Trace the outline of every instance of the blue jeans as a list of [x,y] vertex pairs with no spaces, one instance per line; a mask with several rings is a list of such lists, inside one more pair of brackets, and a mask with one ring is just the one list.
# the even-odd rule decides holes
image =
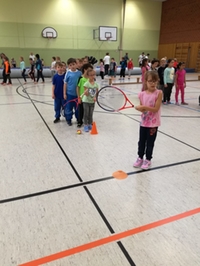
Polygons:
[[60,114],[63,103],[63,99],[59,98],[55,98],[54,100],[54,104],[55,118],[60,118],[61,115]]
[[69,122],[72,120],[73,114],[74,113],[77,120],[78,120],[78,106],[76,102],[74,101],[70,101],[78,98],[76,97],[78,96],[68,95],[67,93],[67,98],[65,108],[65,112],[64,110],[66,121],[70,121]]

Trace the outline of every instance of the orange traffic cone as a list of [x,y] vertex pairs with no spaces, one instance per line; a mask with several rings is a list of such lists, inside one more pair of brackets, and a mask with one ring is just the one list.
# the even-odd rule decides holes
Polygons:
[[96,123],[94,121],[92,127],[90,134],[94,135],[97,134],[98,134],[97,128],[96,127]]

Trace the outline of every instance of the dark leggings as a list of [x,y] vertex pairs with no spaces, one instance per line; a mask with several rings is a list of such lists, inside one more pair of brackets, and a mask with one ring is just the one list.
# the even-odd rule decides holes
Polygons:
[[101,71],[100,72],[101,79],[104,79],[104,73],[105,72]]
[[172,89],[174,85],[173,83],[167,83],[167,87],[164,87],[164,96],[163,101],[166,102],[166,101],[170,102],[171,95],[172,91]]
[[43,70],[37,70],[37,83],[41,77],[42,79],[43,83],[44,81],[44,77],[42,71]]
[[3,83],[7,83],[7,79],[9,82],[9,84],[12,84],[11,77],[10,79],[10,74],[4,74],[3,79]]
[[138,145],[138,154],[139,158],[143,159],[144,154],[146,154],[146,158],[147,160],[151,160],[153,152],[154,144],[154,143],[156,139],[158,127],[151,128],[145,127],[140,126],[140,135]]
[[127,69],[121,68],[120,73],[120,77],[125,77],[125,70]]
[[22,74],[22,76],[25,82],[26,82],[26,78],[25,75],[26,69],[23,69]]

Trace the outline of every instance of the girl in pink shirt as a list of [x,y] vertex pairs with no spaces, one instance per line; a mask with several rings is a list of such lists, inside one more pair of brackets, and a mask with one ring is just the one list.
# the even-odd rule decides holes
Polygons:
[[141,79],[142,83],[142,90],[143,92],[145,88],[144,83],[145,77],[144,79],[145,75],[145,74],[150,68],[148,64],[148,59],[146,58],[142,60],[141,71],[142,71],[142,75]]
[[176,71],[175,82],[176,91],[175,96],[176,105],[179,105],[178,99],[179,91],[181,92],[181,104],[186,105],[188,105],[189,104],[184,101],[184,90],[186,86],[186,82],[185,78],[186,72],[184,69],[185,68],[185,64],[184,62],[180,62],[177,67],[178,70]]
[[[162,100],[162,91],[157,89],[157,84],[159,80],[157,71],[146,71],[144,78],[144,91],[139,93],[140,105],[134,108],[142,113],[141,117],[140,130],[138,146],[138,157],[136,161],[133,165],[135,167],[141,167],[141,169],[146,170],[151,166],[151,162],[154,144],[157,134],[158,127],[160,126],[160,108]],[[147,159],[143,160],[144,154],[145,154]]]

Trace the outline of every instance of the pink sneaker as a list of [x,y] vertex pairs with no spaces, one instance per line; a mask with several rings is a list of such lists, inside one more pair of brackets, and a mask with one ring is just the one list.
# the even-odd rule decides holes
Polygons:
[[142,166],[141,164],[141,169],[146,170],[148,170],[149,169],[151,165],[151,161],[147,160],[144,160]]
[[136,161],[133,165],[133,167],[138,168],[140,168],[143,163],[143,159],[142,159],[138,157]]

